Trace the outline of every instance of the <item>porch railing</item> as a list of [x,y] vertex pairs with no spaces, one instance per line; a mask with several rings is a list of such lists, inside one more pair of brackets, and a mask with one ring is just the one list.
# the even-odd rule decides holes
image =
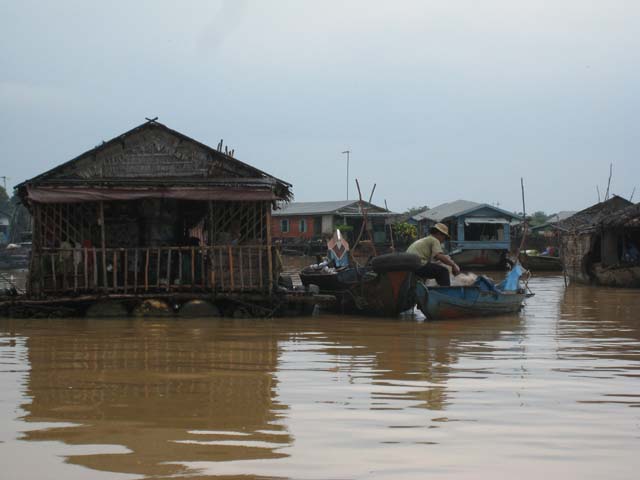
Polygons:
[[30,277],[32,290],[47,293],[100,293],[132,293],[186,291],[212,291],[217,292],[268,291],[270,285],[271,247],[264,245],[222,245],[220,246],[193,247],[96,248],[44,249],[33,253]]

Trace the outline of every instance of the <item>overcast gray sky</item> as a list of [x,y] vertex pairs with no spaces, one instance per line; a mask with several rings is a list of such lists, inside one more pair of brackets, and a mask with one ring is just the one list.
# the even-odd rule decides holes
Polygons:
[[11,187],[155,116],[165,124],[214,147],[222,137],[240,159],[292,183],[297,201],[340,200],[346,197],[346,148],[352,149],[350,198],[355,197],[355,176],[367,193],[377,183],[374,201],[399,212],[412,205],[431,205],[461,198],[496,204],[509,210],[521,210],[520,177],[524,176],[528,211],[581,209],[597,201],[596,184],[604,194],[610,162],[614,164],[612,191],[628,198],[640,179],[640,137],[638,133],[640,69],[640,1],[601,0],[317,1],[62,1],[0,0],[0,143],[2,147],[0,175],[7,175]]

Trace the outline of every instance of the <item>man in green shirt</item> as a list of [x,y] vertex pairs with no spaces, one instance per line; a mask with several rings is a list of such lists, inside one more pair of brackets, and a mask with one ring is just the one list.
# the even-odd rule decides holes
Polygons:
[[460,274],[460,268],[450,257],[443,252],[442,244],[449,235],[447,226],[441,223],[436,223],[430,230],[430,235],[424,238],[416,240],[408,247],[407,252],[419,256],[423,266],[414,273],[423,278],[434,278],[440,286],[450,286],[450,277],[449,270],[444,266],[433,262],[436,260],[451,267],[454,275]]

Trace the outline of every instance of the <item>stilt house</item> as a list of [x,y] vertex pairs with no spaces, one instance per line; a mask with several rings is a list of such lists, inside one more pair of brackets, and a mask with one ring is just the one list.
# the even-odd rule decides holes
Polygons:
[[[626,199],[615,195],[611,198],[581,211],[557,224],[561,232],[561,254],[565,270],[571,279],[580,283],[625,286],[640,286],[640,272],[637,265],[633,265],[625,259],[632,245],[637,245],[640,241],[638,217],[640,210]],[[637,271],[638,278],[630,278],[628,274],[633,271]]]
[[268,295],[272,291],[278,268],[273,261],[271,235],[271,211],[276,202],[291,199],[291,185],[234,158],[231,153],[212,148],[150,119],[141,125],[17,186],[18,194],[33,216],[33,247],[28,284],[28,295],[50,297],[79,294],[120,295],[194,293],[225,293],[256,292]]

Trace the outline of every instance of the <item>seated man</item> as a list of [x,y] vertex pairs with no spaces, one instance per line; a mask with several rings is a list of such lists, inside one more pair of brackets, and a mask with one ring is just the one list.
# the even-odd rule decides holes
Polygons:
[[449,236],[447,226],[441,223],[436,223],[430,230],[430,235],[424,238],[416,240],[407,248],[407,253],[418,255],[421,259],[422,267],[414,273],[423,278],[434,278],[440,286],[450,286],[450,277],[449,270],[444,266],[433,262],[436,260],[452,267],[454,275],[460,274],[460,268],[448,255],[444,254],[441,243]]

